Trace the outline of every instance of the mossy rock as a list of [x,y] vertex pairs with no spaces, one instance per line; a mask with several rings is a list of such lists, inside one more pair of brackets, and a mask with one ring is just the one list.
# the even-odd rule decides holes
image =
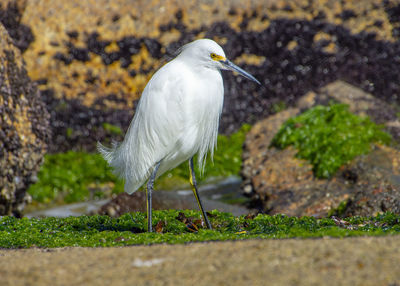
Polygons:
[[[323,217],[333,213],[359,215],[372,215],[389,210],[398,213],[398,200],[400,196],[398,179],[399,153],[397,149],[396,129],[391,127],[397,124],[395,109],[361,90],[343,82],[335,82],[303,96],[297,103],[297,108],[290,108],[255,124],[247,136],[243,156],[242,175],[244,179],[243,189],[252,199],[254,204],[263,211],[272,214],[281,213],[297,216],[308,215]],[[385,196],[369,201],[372,205],[364,208],[356,207],[348,211],[357,193],[357,202],[362,202],[364,192],[377,194],[389,192],[391,202],[383,204],[378,202],[385,201]],[[385,111],[383,116],[373,110],[379,108]],[[389,146],[382,145],[389,142],[392,134],[393,139]],[[380,192],[373,191],[379,184]],[[376,120],[382,125],[376,125]]]
[[372,143],[384,143],[388,144],[391,140],[391,136],[382,130],[382,126],[378,126],[367,117],[360,117],[351,113],[348,106],[343,104],[331,104],[327,106],[318,105],[300,115],[286,121],[271,142],[271,146],[283,149],[292,144],[297,150],[296,157],[307,160],[312,164],[315,177],[320,178],[328,178],[334,175],[340,167],[349,162],[357,156],[369,153],[371,151]]

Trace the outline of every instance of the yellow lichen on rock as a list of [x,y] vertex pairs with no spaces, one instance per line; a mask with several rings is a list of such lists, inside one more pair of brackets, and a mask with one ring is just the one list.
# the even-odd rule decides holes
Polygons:
[[327,44],[323,45],[322,50],[327,53],[332,54],[338,52],[338,48],[335,42],[336,40],[336,38],[331,36],[332,35],[323,32],[319,32],[314,36],[313,41],[315,46],[316,45],[324,42],[328,42]]
[[287,49],[290,51],[294,50],[298,45],[297,41],[293,40],[289,42],[287,46]]
[[32,132],[32,128],[31,123],[29,117],[29,108],[27,105],[26,99],[23,94],[20,97],[20,102],[24,102],[25,100],[25,104],[21,106],[20,104],[16,104],[15,109],[13,116],[15,119],[12,123],[12,125],[15,129],[17,135],[20,139],[21,143],[25,146],[31,144],[33,144],[36,140],[36,135]]
[[[22,23],[31,28],[35,38],[24,54],[29,74],[34,80],[47,79],[46,83],[40,86],[41,90],[52,89],[56,98],[78,99],[87,107],[102,108],[96,105],[96,97],[103,98],[112,95],[125,100],[119,101],[105,100],[114,108],[130,108],[133,101],[138,99],[145,85],[145,81],[149,79],[152,73],[166,61],[160,55],[155,59],[146,47],[142,46],[137,54],[132,55],[127,67],[122,67],[120,61],[106,64],[104,59],[99,55],[89,51],[87,61],[76,61],[74,51],[70,50],[72,46],[77,49],[88,50],[88,38],[96,32],[100,44],[109,43],[104,45],[104,53],[117,53],[121,50],[117,42],[127,36],[137,39],[149,38],[161,45],[160,53],[164,54],[169,44],[179,41],[188,32],[193,39],[205,37],[208,29],[217,23],[223,22],[230,29],[237,32],[261,32],[270,28],[271,23],[280,19],[291,19],[295,21],[312,21],[318,18],[323,23],[343,26],[352,33],[369,32],[376,33],[378,40],[394,41],[392,30],[394,24],[390,22],[381,0],[355,1],[315,0],[234,1],[228,3],[222,0],[212,1],[201,0],[195,1],[173,0],[169,1],[119,0],[62,1],[40,0],[27,1]],[[328,43],[322,45],[321,49],[326,53],[336,53],[338,49],[335,39],[327,39]],[[298,44],[294,38],[286,47],[290,51],[295,49]],[[229,40],[217,34],[214,39],[223,45]],[[65,63],[55,57],[65,57]],[[314,43],[323,39],[314,38]],[[386,6],[394,5],[389,1]]]
[[254,65],[259,66],[267,59],[263,56],[260,56],[252,54],[242,54],[242,55],[236,58],[235,61],[236,62],[239,64],[243,64],[244,63],[250,65]]
[[265,19],[265,20],[258,18],[254,18],[250,20],[248,24],[247,29],[252,31],[261,32],[268,28],[270,24],[270,21]]
[[178,40],[181,36],[181,32],[174,28],[167,33],[161,33],[160,38],[159,37],[160,42],[164,47],[173,42]]

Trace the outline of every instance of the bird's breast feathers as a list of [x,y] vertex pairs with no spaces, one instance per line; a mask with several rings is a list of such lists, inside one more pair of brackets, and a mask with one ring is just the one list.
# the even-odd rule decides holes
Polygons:
[[130,132],[141,135],[133,145],[139,145],[153,155],[156,161],[166,157],[188,159],[187,156],[192,156],[199,151],[204,154],[215,146],[219,120],[222,109],[223,99],[223,87],[222,78],[219,72],[205,68],[196,71],[186,65],[174,60],[163,67],[152,77],[145,89],[136,112],[133,127]]

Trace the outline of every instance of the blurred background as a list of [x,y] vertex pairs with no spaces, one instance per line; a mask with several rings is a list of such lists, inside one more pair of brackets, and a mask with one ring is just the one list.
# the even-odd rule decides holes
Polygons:
[[[209,160],[205,174],[199,178],[207,201],[206,208],[243,214],[251,210],[264,212],[314,216],[372,214],[389,210],[400,212],[400,185],[398,141],[400,137],[400,2],[395,0],[323,0],[183,1],[99,0],[95,1],[1,0],[0,10],[0,215],[75,215],[83,213],[99,213],[117,216],[125,211],[144,210],[143,194],[137,193],[134,199],[122,194],[124,184],[115,177],[95,149],[97,140],[108,146],[112,139],[122,141],[144,87],[155,71],[173,57],[175,51],[184,44],[199,38],[211,38],[222,46],[228,58],[255,76],[262,83],[261,87],[231,73],[224,73],[225,99],[217,151],[213,163]],[[319,104],[327,105],[333,102],[346,103],[353,114],[370,117],[372,121],[383,126],[392,139],[389,145],[373,145],[371,155],[350,161],[326,178],[318,178],[313,172],[313,167],[304,160],[295,158],[295,152],[269,148],[273,136],[285,120]],[[187,196],[188,168],[185,164],[161,177],[155,188],[174,192],[159,192],[154,195],[155,208],[196,208],[194,198]],[[82,203],[53,212],[55,205]]]

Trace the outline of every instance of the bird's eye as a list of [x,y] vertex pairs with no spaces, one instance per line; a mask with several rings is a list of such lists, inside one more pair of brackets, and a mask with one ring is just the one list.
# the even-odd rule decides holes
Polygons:
[[212,54],[211,52],[210,57],[214,60],[218,58],[217,54],[213,53]]

